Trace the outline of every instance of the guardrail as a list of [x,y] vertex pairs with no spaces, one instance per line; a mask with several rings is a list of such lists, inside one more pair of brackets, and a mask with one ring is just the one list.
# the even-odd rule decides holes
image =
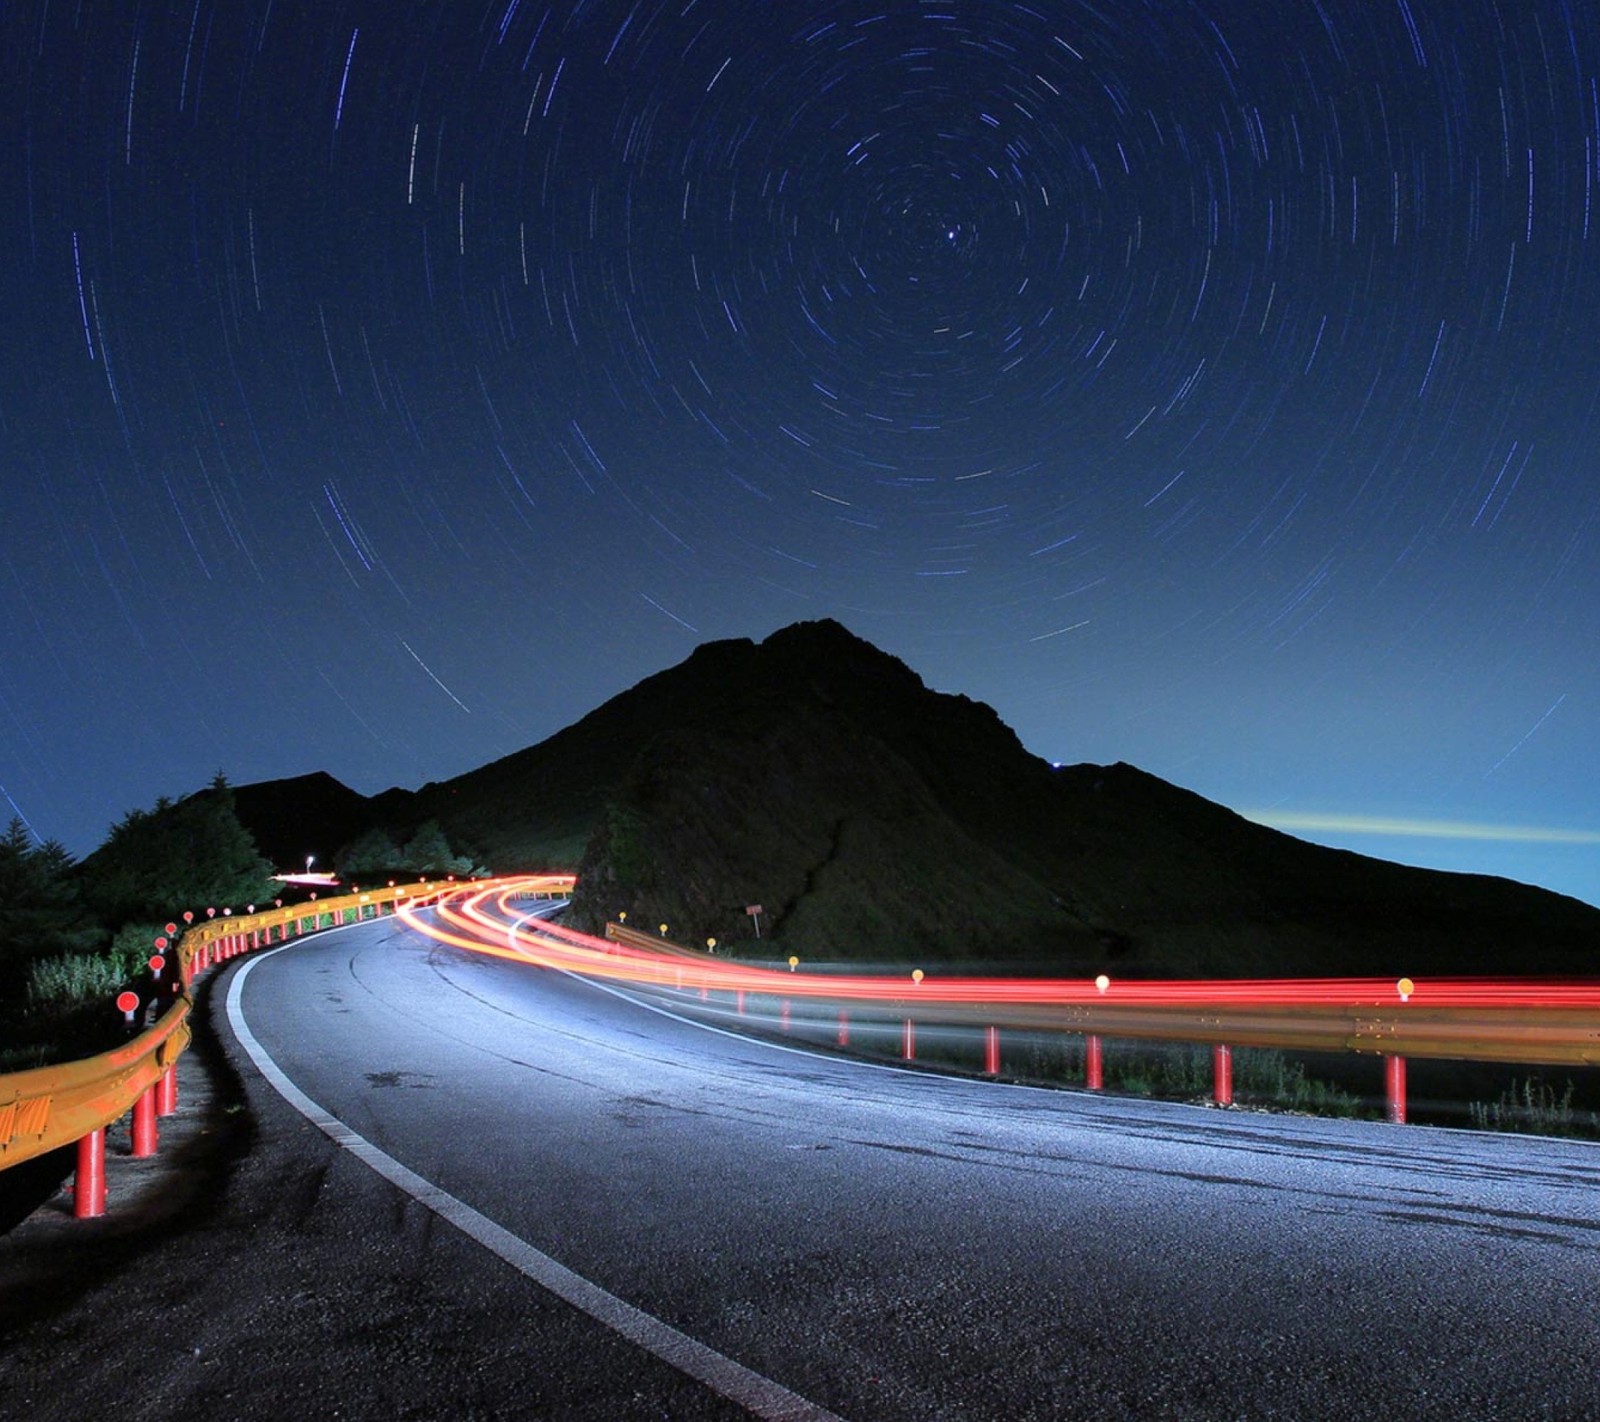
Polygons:
[[[164,961],[176,963],[177,973],[168,979],[165,1003],[158,973],[154,995],[141,1001],[142,1012],[158,1011],[155,1023],[114,1049],[84,1059],[0,1075],[0,1170],[66,1146],[78,1145],[73,1210],[79,1219],[105,1213],[105,1131],[132,1111],[132,1155],[151,1156],[157,1148],[157,1118],[177,1111],[176,1060],[190,1042],[191,985],[201,973],[236,956],[324,929],[396,912],[403,905],[420,905],[458,887],[452,879],[383,887],[259,912],[201,918],[192,913],[182,915],[187,925],[175,943],[159,940]],[[168,936],[180,932],[176,923],[167,925]]]
[[[1232,1050],[1238,1046],[1371,1055],[1382,1062],[1387,1118],[1399,1124],[1406,1120],[1406,1062],[1410,1057],[1534,1065],[1600,1066],[1600,982],[1464,979],[1217,980],[1183,982],[1017,979],[901,973],[806,972],[756,966],[701,951],[617,922],[607,923],[603,941],[553,924],[516,921],[513,939],[525,957],[580,973],[688,992],[709,1003],[715,994],[743,1017],[750,997],[771,998],[782,1031],[791,1031],[790,1000],[825,1002],[837,1009],[837,1043],[849,1046],[851,1011],[871,1011],[900,1024],[901,1058],[915,1061],[917,1024],[963,1025],[983,1028],[985,1075],[1000,1076],[1002,1029],[1065,1031],[1084,1037],[1086,1087],[1102,1089],[1105,1039],[1142,1039],[1210,1045],[1213,1049],[1213,1099],[1232,1104]],[[444,921],[461,933],[429,929],[464,948],[504,944],[509,926],[485,909],[496,891],[477,892],[459,913],[447,905]]]

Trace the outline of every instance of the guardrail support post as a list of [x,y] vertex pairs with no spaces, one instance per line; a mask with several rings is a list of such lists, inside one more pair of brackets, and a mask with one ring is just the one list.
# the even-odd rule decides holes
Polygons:
[[1225,1044],[1215,1044],[1213,1054],[1214,1076],[1214,1100],[1217,1105],[1224,1106],[1233,1104],[1233,1074],[1231,1056],[1231,1048]]
[[1406,1059],[1399,1055],[1386,1055],[1384,1059],[1386,1094],[1386,1119],[1395,1124],[1405,1124],[1407,1107],[1406,1086]]
[[155,1154],[157,1145],[156,1104],[156,1089],[153,1085],[140,1095],[134,1103],[132,1118],[132,1155],[136,1158],[145,1158]]
[[73,1212],[75,1219],[96,1218],[104,1214],[106,1206],[105,1159],[105,1129],[99,1128],[78,1139],[73,1191]]
[[171,1116],[176,1113],[178,1102],[178,1088],[176,1072],[176,1063],[167,1067],[156,1088],[156,1114],[162,1117]]
[[848,1047],[850,1039],[849,1014],[847,1010],[841,1009],[838,1014],[837,1035],[837,1044],[841,1047]]
[[915,1060],[915,1026],[913,1020],[908,1018],[903,1020],[902,1049],[902,1059],[909,1061]]
[[790,1022],[791,1010],[789,1000],[783,1000],[781,1005],[780,1020],[780,1025],[782,1032],[788,1033],[790,1029]]
[[1087,1090],[1101,1090],[1103,1086],[1103,1045],[1101,1037],[1096,1034],[1088,1034],[1085,1038],[1085,1078]]
[[1000,1069],[1000,1046],[998,1026],[990,1025],[985,1030],[985,1074],[998,1077]]
[[741,1016],[745,1015],[745,989],[737,989],[735,995],[735,1001],[737,1014]]

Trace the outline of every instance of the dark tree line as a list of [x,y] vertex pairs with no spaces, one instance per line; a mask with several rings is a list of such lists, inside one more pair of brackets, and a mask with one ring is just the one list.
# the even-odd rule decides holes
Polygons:
[[159,926],[186,911],[270,903],[276,891],[270,868],[236,814],[231,788],[220,774],[206,791],[176,800],[162,799],[150,810],[132,810],[112,826],[105,842],[81,863],[56,841],[39,841],[20,818],[13,818],[0,838],[0,1071],[31,1064],[36,1057],[99,1050],[108,1024],[105,1009],[119,988],[148,957]]
[[474,872],[474,861],[469,857],[456,854],[438,820],[428,820],[418,827],[414,834],[402,844],[383,828],[369,829],[339,851],[335,858],[335,868],[340,876],[349,879],[468,875]]
[[253,839],[238,817],[231,788],[220,773],[205,792],[174,801],[162,799],[150,810],[132,810],[111,827],[107,840],[81,866],[85,897],[101,919],[113,927],[132,920],[169,917],[186,909],[235,907],[270,902],[275,892],[272,867],[257,851]]
[[72,857],[58,841],[38,842],[20,818],[13,817],[0,840],[0,980],[11,980],[32,958],[95,950],[109,937],[106,929],[84,904]]

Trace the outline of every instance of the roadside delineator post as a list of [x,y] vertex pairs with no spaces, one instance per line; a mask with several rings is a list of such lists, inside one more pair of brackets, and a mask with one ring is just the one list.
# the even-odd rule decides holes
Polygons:
[[735,1001],[737,1014],[741,1016],[745,1015],[745,989],[737,989],[735,993]]
[[[1392,1124],[1405,1124],[1407,1116],[1406,1063],[1404,1056],[1385,1054],[1386,1119]],[[1414,981],[1408,977],[1401,977],[1396,984],[1396,992],[1402,1004],[1407,1003],[1416,990]]]
[[1233,1104],[1233,1074],[1231,1058],[1231,1048],[1225,1044],[1215,1044],[1213,1052],[1214,1078],[1214,1100],[1217,1105],[1224,1106]]
[[78,1140],[73,1191],[73,1216],[78,1219],[95,1218],[104,1215],[106,1206],[105,1159],[105,1130],[102,1126]]
[[847,1009],[840,1009],[838,1013],[837,1030],[837,1044],[841,1047],[848,1047],[850,1039],[849,1015]]
[[1405,1124],[1407,1119],[1406,1070],[1405,1056],[1385,1054],[1384,1058],[1386,1095],[1386,1119],[1392,1124]]
[[906,1018],[903,1022],[902,1045],[902,1059],[909,1061],[915,1060],[915,1027],[912,1019]]
[[985,1028],[985,1062],[984,1071],[987,1075],[998,1076],[1000,1071],[1000,1039],[998,1026],[992,1025]]
[[[1101,1036],[1092,1033],[1085,1036],[1085,1083],[1087,1089],[1097,1091],[1103,1089],[1103,1046]],[[1102,972],[1093,982],[1098,993],[1103,996],[1108,992],[1110,985],[1110,978]]]
[[781,1004],[780,1019],[780,1025],[782,1032],[788,1033],[790,1029],[791,1008],[789,1000],[783,1000]]

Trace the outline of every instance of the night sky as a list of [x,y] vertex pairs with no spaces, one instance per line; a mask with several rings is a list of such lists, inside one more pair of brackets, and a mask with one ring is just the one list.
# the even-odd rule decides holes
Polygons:
[[987,700],[1040,756],[1133,764],[1307,837],[1413,862],[1507,874],[1600,902],[1600,409],[1600,10],[1589,0],[899,0],[889,3],[573,0],[28,0],[0,5],[0,805],[83,854],[125,810],[200,787],[220,768],[236,783],[325,769],[364,793],[448,777],[538,741],[700,643],[829,615],[907,662],[934,687]]

